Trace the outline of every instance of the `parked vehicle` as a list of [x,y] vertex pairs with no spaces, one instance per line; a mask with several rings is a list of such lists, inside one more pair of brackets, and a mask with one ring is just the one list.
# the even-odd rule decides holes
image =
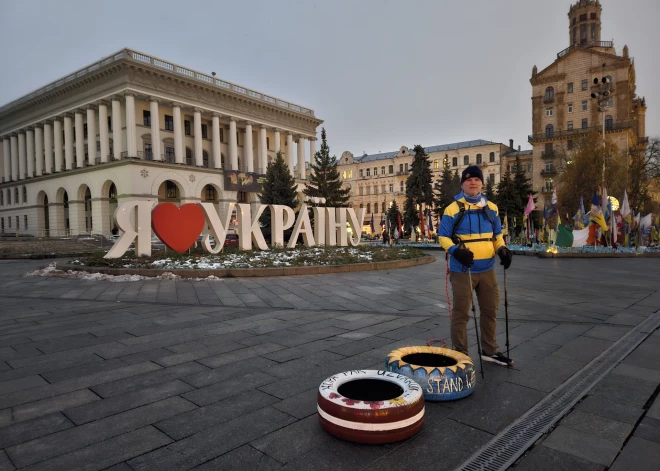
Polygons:
[[226,236],[224,245],[227,246],[238,246],[239,244],[239,236],[236,234],[227,234]]

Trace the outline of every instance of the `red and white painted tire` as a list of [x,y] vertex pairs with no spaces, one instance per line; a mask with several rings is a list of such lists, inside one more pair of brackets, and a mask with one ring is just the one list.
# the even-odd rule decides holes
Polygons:
[[378,444],[395,442],[409,438],[420,430],[424,421],[424,398],[421,386],[410,378],[393,372],[370,370],[355,370],[336,374],[323,381],[319,387],[317,408],[321,425],[329,433],[345,440],[360,443]]

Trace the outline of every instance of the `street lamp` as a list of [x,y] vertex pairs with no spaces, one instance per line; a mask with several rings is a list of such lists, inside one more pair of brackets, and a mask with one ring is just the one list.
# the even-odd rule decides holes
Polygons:
[[[611,93],[611,81],[609,77],[605,76],[602,79],[594,78],[594,84],[599,86],[597,92],[590,93],[593,100],[594,98],[598,104],[598,110],[601,114],[602,118],[602,133],[603,149],[605,149],[605,109],[608,105]],[[605,184],[605,155],[603,155],[603,166],[602,175],[603,187]]]

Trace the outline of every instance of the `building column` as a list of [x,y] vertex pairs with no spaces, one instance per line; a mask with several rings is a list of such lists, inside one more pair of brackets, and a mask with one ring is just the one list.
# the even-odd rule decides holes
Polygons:
[[108,198],[92,198],[92,230],[94,234],[101,234],[107,237],[111,233],[109,209]]
[[86,111],[87,117],[87,132],[88,130],[87,140],[88,165],[95,165],[96,163],[97,148],[96,133],[96,118],[95,107],[89,106]]
[[52,125],[50,121],[46,121],[43,125],[44,152],[44,173],[48,174],[52,173],[53,169],[53,138]]
[[203,153],[201,119],[201,110],[196,108],[192,111],[194,111],[194,153],[195,165],[198,167],[203,167]]
[[183,137],[181,114],[181,104],[177,103],[172,103],[173,111],[174,142],[175,160],[175,164],[183,164],[185,155],[184,151],[183,142]]
[[286,163],[289,167],[291,176],[295,177],[294,169],[293,154],[293,137],[291,133],[287,131],[286,140],[287,145],[286,152]]
[[77,110],[75,113],[75,148],[76,152],[75,167],[78,168],[84,168],[85,151],[83,119],[82,111]]
[[26,161],[27,165],[26,169],[27,173],[27,178],[33,178],[35,169],[35,147],[34,128],[30,127],[26,129]]
[[71,114],[67,113],[64,117],[64,144],[65,170],[71,170],[73,167],[73,127],[72,118]]
[[18,136],[18,169],[19,173],[18,175],[18,179],[21,180],[25,179],[26,171],[27,158],[26,149],[26,136],[24,131],[19,131]]
[[102,164],[108,162],[110,150],[109,149],[108,117],[107,108],[107,102],[100,102],[98,106],[99,112],[99,128],[100,150],[100,160]]
[[3,181],[7,182],[11,181],[11,143],[9,137],[5,137],[3,140],[3,166],[4,172],[3,177]]
[[61,172],[63,168],[63,144],[62,140],[63,134],[63,123],[59,118],[55,118],[53,122],[53,131],[54,153],[54,172]]
[[136,158],[138,155],[137,151],[136,132],[135,102],[135,96],[130,93],[125,94],[126,120],[126,141],[127,157],[132,158],[130,157]]
[[238,170],[237,142],[236,127],[236,122],[235,118],[231,117],[229,119],[229,150],[230,170]]
[[262,125],[260,128],[259,133],[258,161],[259,163],[257,173],[261,174],[265,174],[267,166],[267,132],[266,127]]
[[63,203],[58,203],[54,201],[49,201],[48,207],[49,219],[49,231],[48,233],[49,237],[60,237],[66,235],[65,231],[64,210]]
[[161,150],[160,130],[159,117],[159,109],[158,100],[152,97],[150,100],[151,128],[152,150],[153,160],[158,161],[162,161]]
[[112,97],[112,114],[111,118],[112,122],[113,144],[113,156],[114,160],[120,160],[123,147],[122,133],[121,122],[121,101],[119,97]]
[[311,138],[309,141],[310,162],[310,165],[314,162],[316,150],[315,148],[316,138]]
[[42,125],[40,124],[35,127],[34,136],[34,143],[35,165],[36,176],[43,176],[44,152],[43,129]]
[[85,212],[84,201],[72,200],[68,200],[68,206],[69,224],[70,234],[74,236],[79,234],[85,232]]
[[245,129],[244,150],[245,148],[244,156],[246,163],[246,172],[253,173],[254,171],[254,162],[253,145],[252,126],[251,122],[247,121],[245,125]]
[[212,148],[213,168],[217,169],[221,169],[221,149],[220,132],[219,121],[220,115],[216,113],[213,113],[212,120]]
[[304,180],[306,172],[305,171],[305,137],[300,136],[298,140],[297,153],[297,161],[298,177]]
[[11,181],[18,181],[19,171],[19,163],[18,142],[18,138],[16,132],[10,136],[10,144],[11,166]]
[[274,134],[274,149],[275,155],[276,153],[281,151],[281,142],[280,131],[279,129],[275,129]]

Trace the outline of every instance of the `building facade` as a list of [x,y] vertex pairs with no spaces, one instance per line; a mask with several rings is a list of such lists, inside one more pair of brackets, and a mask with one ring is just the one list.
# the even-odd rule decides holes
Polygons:
[[[539,205],[549,204],[555,183],[558,155],[569,156],[583,135],[594,131],[601,132],[605,128],[606,138],[612,140],[621,152],[628,152],[632,148],[646,145],[648,141],[645,132],[646,99],[636,96],[635,71],[634,60],[630,57],[628,47],[624,46],[619,55],[612,41],[601,41],[601,28],[602,6],[598,0],[581,0],[571,6],[568,14],[569,24],[569,46],[557,54],[557,59],[550,65],[539,72],[534,65],[530,82],[532,86],[532,134],[528,137],[533,149],[533,187],[539,194]],[[603,77],[610,79],[610,94],[607,104],[601,108],[591,94],[598,93],[600,85],[593,82],[595,78],[601,82]]]
[[[347,151],[343,152],[337,166],[345,188],[350,188],[350,203],[354,208],[365,208],[364,232],[371,232],[369,225],[373,214],[375,225],[379,224],[381,219],[385,220],[385,213],[394,200],[402,211],[405,200],[405,183],[414,158],[414,151],[403,145],[398,151],[368,155],[356,156]],[[479,165],[484,175],[484,179],[497,184],[503,171],[501,164],[501,156],[513,149],[502,144],[484,140],[475,140],[435,146],[423,148],[430,158],[433,184],[440,179],[445,159],[446,159],[452,172],[457,171],[460,175],[463,169],[470,165]]]
[[282,153],[303,192],[308,157],[315,154],[316,129],[321,123],[312,110],[217,78],[129,49],[124,49],[0,108],[0,228],[3,234],[25,233],[37,236],[57,236],[90,233],[108,235],[113,232],[114,209],[124,201],[149,199],[180,204],[203,201],[216,202],[233,201],[256,203],[260,178],[278,150]]

